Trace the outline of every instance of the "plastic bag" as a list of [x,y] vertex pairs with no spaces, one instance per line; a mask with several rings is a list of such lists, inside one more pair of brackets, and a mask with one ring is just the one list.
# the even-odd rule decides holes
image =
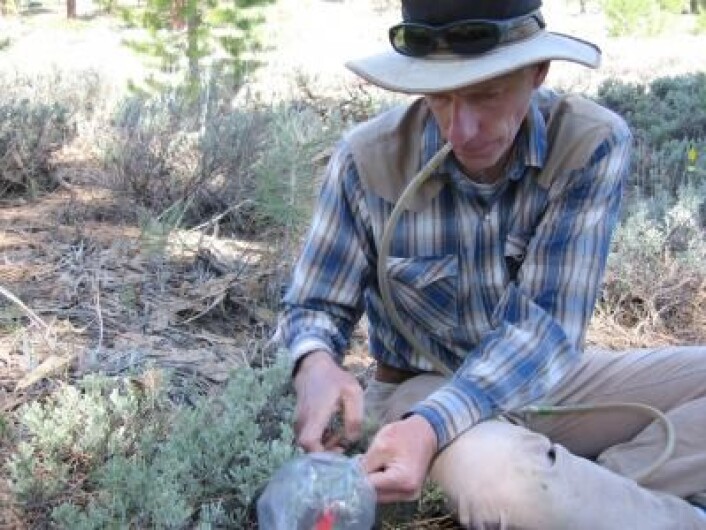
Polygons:
[[374,524],[376,500],[375,492],[357,459],[330,453],[310,453],[287,463],[275,473],[257,502],[258,521],[260,530],[370,530]]

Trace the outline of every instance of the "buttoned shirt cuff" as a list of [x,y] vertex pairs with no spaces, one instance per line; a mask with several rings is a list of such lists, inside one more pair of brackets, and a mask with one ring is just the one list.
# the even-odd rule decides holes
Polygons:
[[428,421],[436,433],[439,452],[462,433],[493,414],[493,407],[480,391],[468,389],[469,383],[457,379],[450,382],[436,391],[427,398],[412,408],[411,413],[420,415]]
[[293,378],[296,374],[301,360],[308,354],[318,350],[323,350],[328,352],[339,364],[342,360],[335,353],[333,346],[319,335],[309,334],[302,334],[294,339],[288,348],[293,365],[292,374]]

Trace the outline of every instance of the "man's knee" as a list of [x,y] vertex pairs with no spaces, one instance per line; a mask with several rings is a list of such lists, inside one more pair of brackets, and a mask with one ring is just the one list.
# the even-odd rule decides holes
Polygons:
[[522,521],[531,525],[539,506],[552,505],[550,488],[547,480],[551,474],[555,456],[553,446],[547,438],[523,428],[499,421],[489,421],[475,427],[460,437],[438,455],[431,469],[431,477],[443,490],[462,524],[474,528],[491,528],[496,524]]

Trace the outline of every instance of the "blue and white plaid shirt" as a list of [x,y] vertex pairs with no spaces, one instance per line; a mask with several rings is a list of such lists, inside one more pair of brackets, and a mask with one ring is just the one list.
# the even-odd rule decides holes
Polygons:
[[[407,211],[401,217],[392,241],[388,268],[393,297],[400,314],[425,348],[455,372],[450,381],[411,410],[427,419],[436,432],[440,449],[476,423],[503,412],[514,410],[542,398],[567,373],[582,351],[586,327],[593,311],[609,249],[611,233],[617,220],[623,187],[629,164],[631,134],[620,119],[610,136],[595,149],[585,167],[560,176],[560,194],[539,186],[536,179],[547,157],[546,111],[556,95],[542,90],[533,101],[507,166],[506,177],[495,185],[478,185],[465,177],[452,155],[436,171],[448,175],[441,192],[421,211]],[[431,369],[430,362],[416,354],[386,316],[376,281],[377,244],[394,205],[362,187],[349,147],[344,140],[330,162],[308,237],[294,271],[280,323],[281,335],[295,360],[316,349],[325,349],[341,362],[353,328],[365,310],[368,316],[370,352],[378,360],[403,369],[422,372]],[[426,163],[445,143],[432,116],[426,122],[422,146],[422,163]]]

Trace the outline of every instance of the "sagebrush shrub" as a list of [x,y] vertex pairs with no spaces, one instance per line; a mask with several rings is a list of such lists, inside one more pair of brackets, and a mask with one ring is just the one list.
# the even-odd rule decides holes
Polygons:
[[57,186],[50,176],[50,155],[63,145],[74,133],[73,121],[69,109],[57,103],[53,104],[36,103],[23,98],[23,100],[0,101],[0,197],[23,195],[34,197],[39,191],[52,189]]
[[608,31],[611,36],[617,36],[637,34],[653,34],[659,32],[662,25],[659,4],[653,0],[602,0],[602,6],[608,22]]
[[137,439],[159,423],[154,421],[161,406],[161,399],[140,399],[138,388],[126,381],[112,381],[106,378],[90,375],[77,386],[65,385],[52,397],[44,403],[32,402],[23,409],[20,416],[21,434],[23,439],[9,465],[14,490],[19,500],[25,504],[50,503],[62,491],[66,490],[74,474],[83,474],[105,461],[110,456],[132,451]]
[[638,134],[658,144],[670,139],[697,138],[706,138],[706,74],[701,72],[678,76],[658,78],[647,84],[627,83],[614,79],[604,82],[597,91],[597,96],[601,102],[624,117]]
[[185,528],[200,524],[213,527],[247,528],[251,521],[250,507],[258,491],[281,464],[296,454],[290,423],[294,401],[288,389],[290,364],[283,358],[272,365],[258,369],[241,367],[225,387],[202,399],[193,407],[171,405],[165,388],[148,390],[134,378],[118,380],[96,377],[86,379],[79,388],[66,386],[47,402],[28,405],[20,415],[22,440],[9,463],[12,487],[25,510],[43,510],[32,515],[35,520],[51,521],[60,528],[95,529],[122,527],[155,528]]
[[704,340],[703,325],[706,320],[706,271],[703,265],[706,261],[706,235],[700,219],[700,210],[706,196],[706,187],[682,187],[676,200],[666,191],[649,198],[632,198],[621,222],[616,230],[607,267],[606,280],[598,307],[599,316],[613,318],[622,329],[667,335],[687,340]]
[[[668,190],[674,198],[681,187],[698,183],[706,172],[706,75],[702,72],[673,77],[658,78],[647,84],[627,83],[617,80],[609,80],[602,84],[597,91],[597,100],[625,118],[635,137],[631,178],[631,183],[635,184],[643,195],[653,196],[663,190]],[[693,164],[688,158],[692,147],[698,155]]]
[[305,196],[310,196],[316,170],[314,155],[331,140],[333,127],[307,108],[283,105],[274,107],[243,103],[239,105],[195,103],[176,94],[168,94],[151,100],[136,95],[124,101],[115,119],[115,128],[104,149],[106,170],[113,176],[112,185],[124,191],[155,218],[174,207],[181,209],[180,222],[189,227],[217,218],[220,225],[228,228],[227,232],[250,235],[258,232],[264,227],[289,226],[293,218],[299,219]]
[[700,34],[702,33],[706,33],[706,7],[702,7],[697,19],[695,27],[695,32]]
[[684,10],[686,6],[684,0],[659,0],[658,4],[663,11],[674,14],[681,14]]
[[[138,96],[130,97],[122,103],[116,118],[112,141],[108,141],[105,147],[105,165],[113,180],[112,185],[127,192],[133,200],[157,216],[176,204],[184,205],[184,223],[194,225],[244,200],[251,195],[253,184],[252,165],[256,162],[263,131],[263,118],[257,111],[225,110],[202,117],[198,108],[167,95],[160,98],[148,99]],[[235,225],[240,219],[236,213],[230,216]]]
[[105,118],[106,110],[114,104],[115,88],[95,71],[66,72],[57,69],[39,74],[27,74],[0,72],[0,197],[11,195],[32,196],[35,192],[56,187],[56,182],[52,175],[54,167],[53,154],[74,140],[85,140],[88,151],[93,148],[96,141],[95,131]]

